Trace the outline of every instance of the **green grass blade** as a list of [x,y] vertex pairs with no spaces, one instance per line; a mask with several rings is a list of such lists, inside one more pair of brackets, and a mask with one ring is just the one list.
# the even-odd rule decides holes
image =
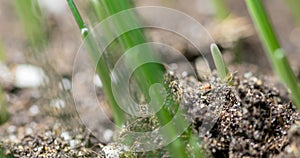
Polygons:
[[121,126],[125,121],[125,116],[122,110],[117,104],[114,98],[111,87],[111,80],[109,74],[109,70],[103,58],[102,57],[98,63],[97,58],[97,57],[100,53],[97,48],[95,41],[92,36],[88,36],[89,31],[88,30],[82,19],[76,6],[73,0],[67,0],[69,6],[81,31],[82,39],[83,37],[86,41],[85,43],[88,51],[95,64],[97,65],[97,72],[99,75],[103,84],[103,89],[108,99],[113,116],[115,123],[119,126]]
[[270,57],[268,58],[273,58],[275,50],[276,50],[281,47],[280,46],[278,41],[272,28],[268,17],[262,4],[260,0],[246,0],[247,6],[253,21],[255,25],[260,37],[263,44],[267,52],[267,55]]
[[226,81],[229,75],[229,72],[227,67],[224,61],[221,53],[219,49],[216,44],[211,44],[211,46],[210,46],[213,59],[219,76],[222,79],[220,80]]
[[298,109],[300,109],[300,89],[298,85],[297,79],[293,71],[289,65],[288,61],[285,55],[281,49],[277,49],[274,53],[276,64],[277,69],[277,73],[280,77],[280,78],[285,84],[288,88],[290,90],[291,94],[293,100],[297,106]]
[[[134,77],[137,81],[139,86],[146,97],[149,102],[149,95],[148,93],[149,87],[155,83],[162,83],[165,71],[163,66],[158,64],[147,64],[142,66],[134,72]],[[103,20],[103,12],[105,17],[108,17],[117,13],[123,10],[129,9],[133,7],[132,2],[130,1],[106,0],[102,0],[101,3],[93,3],[97,11],[98,17]],[[118,43],[121,45],[122,49],[121,53],[125,52],[129,49],[139,44],[146,43],[147,41],[142,30],[134,30],[124,34],[117,39]],[[187,153],[185,151],[185,146],[183,142],[179,139],[174,142],[170,144],[167,148],[172,154],[182,157],[187,157]],[[125,19],[120,19],[115,21],[114,25],[119,27],[114,28],[122,30],[125,26],[126,28],[126,23],[136,24],[139,25],[139,21],[137,19],[137,15],[131,14]],[[163,109],[159,112],[157,114],[160,124],[165,124],[169,122],[172,118],[172,114],[170,114],[165,108],[161,108]],[[142,53],[138,53],[139,55],[133,58],[130,62],[134,62],[139,63],[139,61],[146,61],[143,59],[152,58],[150,47],[149,50],[146,50]],[[169,128],[167,135],[172,137],[176,136],[176,128]],[[161,96],[156,96],[154,99],[161,100],[157,102],[163,102]],[[156,95],[160,94],[159,89],[154,89]],[[175,104],[171,106],[175,108],[179,106]],[[100,5],[98,4],[102,4],[102,8]],[[101,7],[101,9],[96,7]]]
[[42,16],[37,0],[14,0],[14,5],[18,15],[20,19],[27,37],[29,41],[30,47],[34,51],[32,52],[37,53],[40,51],[45,47],[46,43],[46,32],[45,28],[46,28],[41,18]]
[[[158,64],[150,64],[152,65],[147,64],[142,66],[134,72],[134,76],[137,80],[139,86],[146,96],[146,98],[149,102],[149,96],[148,91],[151,85],[155,83],[162,83],[165,72],[164,67]],[[118,38],[118,40],[123,49],[123,52],[139,44],[146,43],[147,41],[142,30],[134,30],[124,34],[124,35]],[[102,1],[103,7],[107,16],[114,15],[120,11],[132,8],[133,6],[131,1],[107,0]],[[187,154],[185,150],[185,145],[180,138],[170,144],[167,148],[171,154],[171,155],[181,157],[187,157]],[[131,14],[125,19],[120,19],[114,24],[122,29],[122,27],[126,27],[126,23],[136,24],[139,25],[139,22],[136,15]],[[157,114],[160,124],[165,124],[169,122],[172,118],[172,114],[170,114],[165,108],[161,108],[163,109],[159,112]],[[148,58],[154,58],[150,55],[152,50],[146,50],[142,53],[139,53],[139,56],[137,56],[130,62],[138,62]],[[171,137],[176,137],[176,128],[169,127],[167,135]],[[159,89],[154,89],[156,95],[160,94]],[[172,104],[173,108],[178,107],[178,104]],[[158,95],[155,99],[162,99]],[[163,102],[163,99],[157,102]],[[186,123],[185,120],[180,120]]]
[[[147,64],[140,67],[134,72],[134,76],[143,92],[148,93],[149,87],[155,83],[162,83],[165,72],[163,65],[157,64]],[[131,1],[105,0],[99,1],[95,0],[92,3],[96,12],[96,14],[100,20],[115,14],[123,10],[129,9],[133,6]],[[142,30],[134,30],[124,34],[117,39],[117,41],[122,48],[121,53],[123,53],[127,50],[139,44],[146,43],[147,41]],[[168,149],[172,156],[177,157],[189,157],[185,150],[185,144],[180,137],[177,140],[168,145],[167,149]],[[111,28],[107,27],[107,35],[105,34],[104,36],[110,36],[110,32],[119,32],[115,29],[119,29],[121,30],[126,27],[126,23],[131,23],[138,24],[137,15],[131,14],[125,19],[118,19],[114,24],[115,28]],[[171,120],[173,115],[166,108],[162,108],[162,109],[157,115],[161,124],[166,124]],[[143,59],[153,58],[151,54],[151,49],[144,51],[137,56],[133,57],[131,62],[146,61]],[[107,61],[103,61],[103,65],[98,67],[105,67],[105,70],[99,72],[101,79],[109,73],[109,66],[107,69],[107,65],[112,65],[115,63],[110,63],[114,60],[108,58]],[[168,137],[177,138],[176,128],[171,126],[165,133]],[[158,102],[162,103],[164,98],[160,96],[156,96],[155,99],[159,100]],[[180,126],[180,124],[187,123],[184,118],[179,121],[177,126]],[[159,95],[161,89],[154,89],[154,94]],[[84,26],[82,20],[76,20],[80,25],[78,26]],[[177,108],[178,104],[174,102],[172,104],[173,108]],[[76,5],[70,8],[76,11]],[[80,17],[79,13],[75,13],[74,16]],[[116,54],[118,52],[112,51],[110,53]],[[108,83],[103,82],[103,86]],[[92,41],[87,43],[91,43],[95,40],[90,40]],[[146,97],[150,97],[147,94]],[[73,2],[69,0],[68,2]],[[85,40],[89,40],[88,38]],[[94,44],[91,45],[95,46]],[[82,27],[79,28],[82,29]]]
[[268,57],[271,62],[273,67],[277,74],[290,91],[294,102],[298,108],[299,110],[300,108],[300,91],[295,74],[293,72],[283,52],[280,48],[280,47],[279,43],[271,26],[270,22],[268,18],[265,10],[260,0],[246,0],[247,6],[255,25],[267,54]]

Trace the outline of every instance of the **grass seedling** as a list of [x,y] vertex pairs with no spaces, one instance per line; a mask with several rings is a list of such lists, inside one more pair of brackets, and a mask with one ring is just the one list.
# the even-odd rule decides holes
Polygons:
[[255,25],[260,37],[267,54],[268,57],[271,62],[274,69],[281,80],[287,87],[290,90],[292,98],[298,109],[300,109],[300,89],[298,85],[296,77],[291,68],[289,63],[280,47],[279,43],[276,37],[265,10],[260,0],[246,0],[247,6]]
[[229,84],[231,80],[230,76],[231,78],[229,71],[227,67],[220,51],[216,44],[211,44],[210,48],[211,50],[212,56],[219,76],[223,82],[229,82]]
[[46,36],[45,27],[41,18],[42,16],[37,0],[31,0],[27,1],[21,0],[14,0],[14,3],[15,9],[20,19],[27,37],[29,41],[29,46],[32,50],[33,53],[38,53],[45,47],[46,41]]
[[213,3],[215,8],[216,16],[218,19],[223,20],[228,17],[228,16],[230,12],[229,13],[228,8],[225,2],[225,0],[214,0],[212,1]]
[[289,8],[289,9],[295,20],[297,25],[300,26],[300,8],[299,10],[300,6],[300,1],[298,0],[285,0],[286,3]]

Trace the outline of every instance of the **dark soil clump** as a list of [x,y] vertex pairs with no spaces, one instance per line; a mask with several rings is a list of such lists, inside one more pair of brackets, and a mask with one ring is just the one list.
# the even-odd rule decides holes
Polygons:
[[[285,147],[291,143],[295,148],[300,145],[298,139],[288,138],[288,131],[291,127],[299,118],[299,114],[296,110],[295,106],[285,97],[281,96],[276,88],[267,86],[263,81],[251,75],[247,74],[242,78],[233,77],[233,85],[229,86],[225,83],[221,83],[217,77],[211,77],[209,82],[200,84],[195,80],[188,80],[183,82],[182,91],[185,91],[183,98],[183,103],[187,110],[189,118],[191,117],[195,128],[203,138],[204,146],[213,157],[275,157],[284,151]],[[300,136],[300,127],[297,132],[293,131],[290,137]]]

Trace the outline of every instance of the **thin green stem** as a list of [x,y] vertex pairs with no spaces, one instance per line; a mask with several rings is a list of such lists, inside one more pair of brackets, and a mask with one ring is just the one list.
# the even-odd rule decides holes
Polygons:
[[88,30],[78,10],[73,0],[67,0],[67,2],[69,6],[78,26],[81,32],[82,37],[85,38],[86,38],[88,34]]
[[268,53],[269,58],[270,57],[273,57],[273,55],[276,49],[280,48],[279,42],[278,42],[274,32],[272,28],[268,17],[262,4],[260,0],[246,0],[249,12],[250,12],[252,19],[253,20],[260,37],[265,48]]
[[97,58],[97,57],[100,52],[98,50],[95,41],[92,36],[88,36],[89,32],[81,17],[79,12],[73,0],[67,0],[69,6],[81,31],[82,36],[86,41],[86,45],[89,53],[94,62],[97,66],[97,71],[103,83],[103,88],[106,95],[110,104],[110,107],[112,111],[114,120],[117,125],[120,126],[125,122],[125,116],[122,110],[117,104],[114,98],[111,87],[111,80],[109,74],[109,70],[106,64],[106,63],[102,57],[100,59],[98,63]]
[[296,77],[291,68],[289,63],[280,47],[279,43],[276,37],[269,20],[267,16],[267,14],[260,0],[246,0],[247,6],[255,25],[267,54],[268,57],[271,62],[274,69],[282,81],[287,87],[290,91],[294,102],[298,108],[299,110],[300,108],[300,90],[297,81]]

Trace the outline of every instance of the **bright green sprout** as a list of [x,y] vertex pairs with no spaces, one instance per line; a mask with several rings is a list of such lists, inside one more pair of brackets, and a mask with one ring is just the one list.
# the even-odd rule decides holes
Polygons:
[[217,70],[218,74],[222,81],[226,82],[230,82],[231,78],[229,71],[224,61],[221,53],[219,49],[216,44],[211,44],[210,48],[211,50],[212,56]]
[[292,98],[299,110],[300,108],[300,91],[295,74],[293,72],[289,63],[280,47],[279,43],[276,37],[265,10],[260,0],[246,0],[247,6],[255,25],[260,37],[267,54],[268,57],[272,64],[273,68],[274,69],[281,80],[287,87],[290,90]]

